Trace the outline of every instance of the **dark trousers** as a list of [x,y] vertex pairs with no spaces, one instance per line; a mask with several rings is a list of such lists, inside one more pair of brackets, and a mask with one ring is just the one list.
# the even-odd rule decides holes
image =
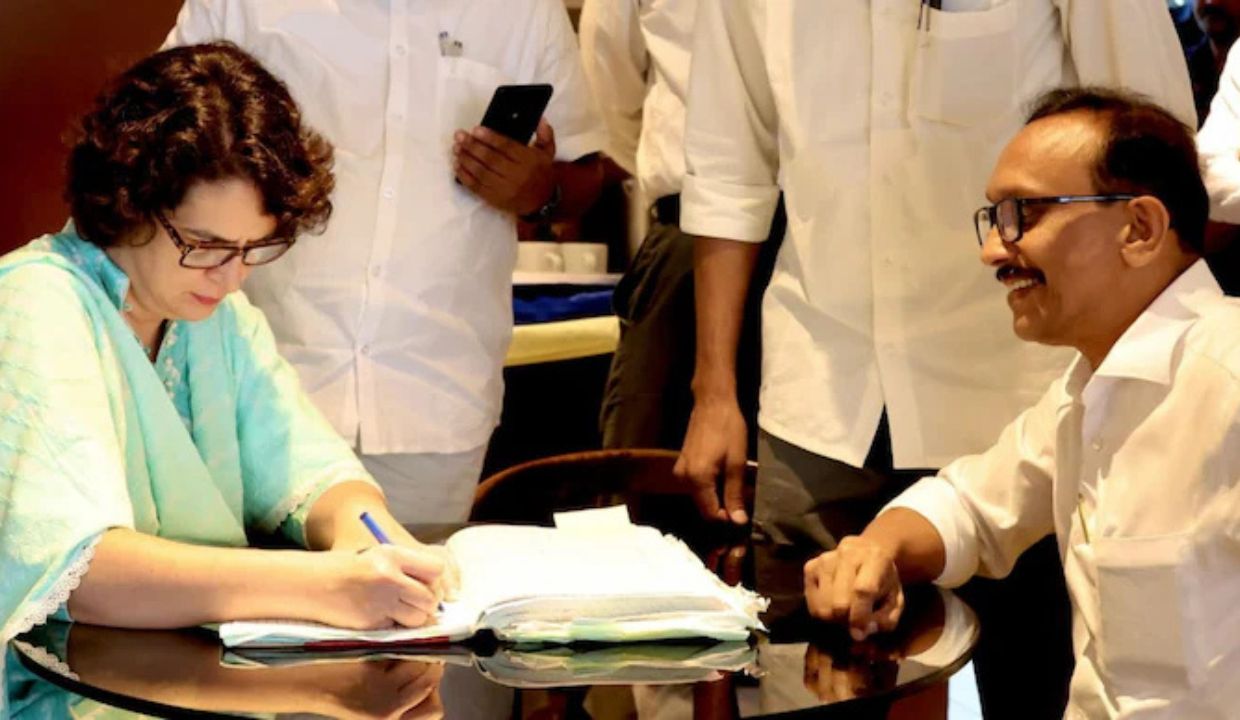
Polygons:
[[696,347],[695,336],[693,265],[693,239],[673,224],[666,224],[654,219],[628,270],[615,289],[614,306],[620,321],[620,340],[611,364],[600,413],[603,448],[643,447],[680,448],[693,402],[690,387]]
[[[1064,711],[1073,664],[1070,606],[1055,537],[1049,536],[1023,553],[1009,577],[999,580],[975,578],[957,591],[977,611],[983,632],[973,660],[984,717],[992,719],[1060,720]],[[758,439],[758,475],[754,514],[755,532],[781,544],[833,549],[841,536],[859,533],[883,505],[906,487],[934,470],[893,470],[888,424],[885,415],[862,469],[805,450],[763,432]]]
[[934,470],[906,469],[897,471],[892,468],[888,424],[884,414],[872,447],[863,467],[858,468],[831,458],[818,455],[762,431],[758,439],[758,467],[754,514],[755,532],[779,545],[806,546],[831,550],[842,536],[860,533],[885,504],[918,479],[933,474]]
[[[679,196],[667,196],[656,203],[647,235],[615,291],[614,308],[620,320],[621,337],[612,362],[600,412],[603,448],[653,447],[679,450],[682,446],[693,402],[690,388],[696,351],[693,269],[693,238],[679,230]],[[761,350],[760,313],[761,298],[770,278],[785,225],[782,202],[777,210],[768,241],[763,244],[747,296],[737,359],[738,399],[750,429],[750,449],[754,448]]]

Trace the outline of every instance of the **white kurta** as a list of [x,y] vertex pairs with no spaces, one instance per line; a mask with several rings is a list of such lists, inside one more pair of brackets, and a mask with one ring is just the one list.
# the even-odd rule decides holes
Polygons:
[[1093,374],[1081,355],[1039,402],[1005,429],[997,444],[983,454],[964,457],[910,488],[887,507],[909,507],[929,519],[944,540],[947,562],[938,583],[955,587],[975,574],[1006,576],[1023,550],[1052,530],[1057,534],[1073,611],[1073,641],[1076,658],[1067,717],[1186,720],[1235,717],[1240,701],[1240,505],[1240,299],[1225,298],[1204,262],[1200,260],[1163,292],[1127,330]]
[[286,82],[308,121],[336,146],[334,214],[323,237],[306,237],[280,262],[257,269],[246,285],[247,294],[267,314],[283,354],[296,367],[309,394],[341,434],[367,453],[455,453],[483,446],[498,420],[502,399],[502,364],[512,328],[511,278],[516,252],[515,221],[452,181],[452,132],[477,125],[496,86],[512,83],[551,83],[555,89],[546,117],[556,132],[557,157],[570,160],[603,148],[606,138],[586,88],[575,38],[561,0],[265,0],[188,0],[167,43],[184,44],[220,38],[236,41]]
[[1195,117],[1184,59],[1163,0],[947,0],[918,26],[919,3],[902,0],[831,0],[829,11],[822,0],[705,0],[699,5],[688,101],[682,227],[692,234],[746,241],[765,240],[780,188],[784,190],[789,226],[763,306],[763,363],[759,424],[765,431],[814,453],[859,465],[870,448],[884,405],[889,415],[895,467],[937,467],[962,454],[981,450],[1064,369],[1069,354],[1019,342],[1013,335],[1002,287],[979,261],[971,213],[984,203],[984,186],[1000,149],[1022,125],[1027,103],[1041,91],[1068,83],[1116,84],[1147,93],[1187,121]]

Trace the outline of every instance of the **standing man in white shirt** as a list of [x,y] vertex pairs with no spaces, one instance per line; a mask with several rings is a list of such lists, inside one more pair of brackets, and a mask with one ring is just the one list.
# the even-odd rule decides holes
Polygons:
[[[698,359],[693,384],[695,404],[678,469],[696,483],[704,511],[740,522],[745,429],[734,394],[737,329],[750,272],[782,189],[789,226],[762,307],[763,347],[755,524],[777,541],[807,540],[830,549],[835,543],[823,515],[865,520],[904,484],[958,456],[986,448],[998,429],[1031,403],[1068,362],[1067,352],[1016,342],[986,274],[978,271],[968,243],[968,219],[1000,148],[1023,121],[1023,105],[1045,89],[1075,82],[1115,85],[1145,92],[1191,123],[1195,116],[1184,58],[1163,0],[832,0],[703,0],[699,6],[688,100],[682,227],[697,238]],[[1015,600],[1067,609],[1054,547],[1045,542],[1031,560],[1045,575],[1014,574]],[[990,664],[984,646],[977,664],[985,706]],[[1004,637],[992,620],[984,645]],[[725,478],[722,508],[715,491],[718,477]],[[1058,584],[1042,599],[1033,592]]]
[[1211,219],[1215,221],[1207,231],[1207,237],[1220,245],[1211,259],[1212,267],[1222,286],[1232,294],[1240,294],[1240,227],[1240,190],[1240,53],[1228,57],[1210,106],[1210,112],[1197,137],[1205,181],[1211,202]]
[[[694,361],[693,240],[679,228],[680,193],[684,176],[684,122],[693,30],[698,0],[584,0],[579,25],[584,70],[609,132],[608,155],[639,182],[639,197],[651,203],[648,230],[615,294],[615,309],[621,320],[621,335],[607,383],[600,419],[603,447],[681,447],[692,406],[690,387]],[[778,217],[749,292],[738,360],[738,395],[745,417],[751,421],[756,415],[759,355],[758,316],[760,296],[770,272],[784,226]]]
[[[293,250],[285,267],[253,275],[245,290],[271,321],[282,355],[295,365],[315,403],[356,448],[366,466],[383,487],[394,515],[403,522],[453,522],[467,516],[490,434],[498,421],[503,393],[502,364],[512,329],[511,278],[516,252],[516,217],[544,220],[584,211],[597,194],[602,171],[595,155],[606,141],[582,75],[575,39],[562,0],[352,0],[342,3],[187,0],[167,44],[184,44],[219,38],[238,43],[285,81],[311,124],[331,139],[337,149],[334,215],[322,240]],[[517,83],[550,83],[555,91],[533,143],[527,147],[477,126],[496,86]]]
[[814,615],[848,623],[855,639],[895,627],[902,604],[901,583],[930,580],[951,587],[978,573],[1002,577],[1021,553],[1048,530],[1056,533],[1073,604],[1075,664],[1066,718],[1232,718],[1240,708],[1240,522],[1240,301],[1225,297],[1201,259],[1208,208],[1190,128],[1161,108],[1122,93],[1082,90],[1049,92],[1002,154],[986,189],[987,206],[975,213],[983,261],[1007,290],[1014,331],[1022,340],[1077,349],[1068,371],[983,454],[960,458],[899,496],[864,531],[806,565],[806,599]]

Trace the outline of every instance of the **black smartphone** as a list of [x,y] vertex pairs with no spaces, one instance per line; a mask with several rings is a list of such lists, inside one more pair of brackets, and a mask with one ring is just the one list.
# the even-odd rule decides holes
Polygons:
[[481,121],[481,125],[506,136],[518,142],[528,144],[534,135],[539,122],[552,95],[553,89],[550,84],[500,85],[494,93]]

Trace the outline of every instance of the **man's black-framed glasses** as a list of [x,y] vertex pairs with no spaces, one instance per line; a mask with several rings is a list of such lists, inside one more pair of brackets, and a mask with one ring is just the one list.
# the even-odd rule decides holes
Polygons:
[[1016,243],[1023,237],[1025,217],[1025,207],[1032,205],[1054,205],[1089,202],[1108,203],[1130,200],[1138,197],[1133,194],[1114,193],[1114,194],[1082,195],[1070,195],[1024,198],[1008,198],[992,205],[979,208],[974,215],[974,223],[979,245],[984,245],[986,238],[992,229],[997,229],[999,236],[1004,242]]
[[209,269],[223,266],[240,254],[243,265],[256,266],[275,261],[287,252],[296,240],[292,238],[278,238],[260,241],[239,247],[232,243],[216,242],[188,243],[163,214],[157,211],[153,214],[182,254],[179,263],[183,267],[195,269]]

